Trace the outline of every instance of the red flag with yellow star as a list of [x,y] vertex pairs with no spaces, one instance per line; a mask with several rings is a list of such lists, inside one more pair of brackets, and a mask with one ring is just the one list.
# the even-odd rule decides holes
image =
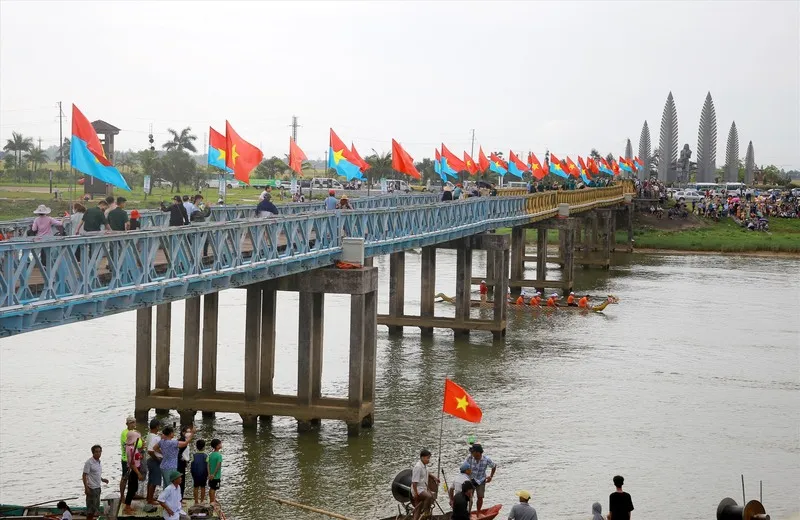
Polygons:
[[260,163],[263,158],[263,154],[260,149],[241,138],[234,130],[228,121],[226,121],[226,157],[225,155],[226,166],[232,169],[234,173],[234,178],[249,185],[249,180],[250,172]]
[[289,167],[298,174],[302,176],[302,167],[303,161],[308,160],[305,154],[296,143],[290,135]]
[[469,394],[461,387],[453,381],[446,379],[445,386],[443,408],[443,412],[467,421],[477,423],[481,421],[482,417],[482,411]]
[[464,162],[466,166],[466,170],[468,171],[470,175],[475,175],[478,171],[477,167],[469,154],[465,150],[464,155]]

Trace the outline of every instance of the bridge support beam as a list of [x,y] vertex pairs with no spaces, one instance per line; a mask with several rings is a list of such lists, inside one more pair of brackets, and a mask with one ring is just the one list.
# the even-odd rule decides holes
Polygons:
[[[564,294],[568,294],[573,288],[574,277],[575,247],[576,232],[578,228],[578,219],[568,217],[545,220],[528,226],[537,229],[536,280],[530,280],[523,278],[513,278],[513,272],[509,285],[513,288],[533,287],[544,294],[547,288],[561,289]],[[548,235],[550,230],[559,230],[559,257],[554,260],[563,264],[561,280],[548,280],[546,267],[548,259],[547,252]]]
[[[511,250],[510,254],[511,262],[511,280],[524,279],[526,238],[526,229],[520,226],[512,228],[511,241]],[[518,296],[522,290],[518,287],[511,286],[511,295]]]
[[[403,316],[404,312],[405,264],[405,252],[398,252],[390,254],[389,307],[389,315],[395,317]],[[390,336],[398,335],[402,335],[402,327],[390,326],[389,331]]]
[[[170,362],[171,330],[171,303],[167,303],[156,306],[156,351],[155,374],[155,389],[168,389],[170,376],[169,372]],[[161,409],[156,409],[156,414],[166,414],[169,410]]]
[[[378,324],[390,327],[419,327],[424,335],[431,335],[434,328],[448,329],[453,330],[456,335],[468,334],[474,330],[483,330],[492,332],[496,337],[501,338],[505,335],[506,323],[506,314],[505,305],[508,286],[509,253],[510,241],[508,236],[488,233],[441,244],[436,246],[423,247],[421,262],[421,295],[420,316],[387,314],[378,316]],[[436,249],[455,249],[457,253],[457,264],[455,297],[447,299],[456,306],[455,317],[436,317],[434,312],[436,256]],[[471,298],[472,285],[479,285],[482,278],[472,276],[472,252],[477,249],[486,250],[494,265],[494,270],[497,274],[494,280],[494,295],[502,296],[497,304],[490,302],[482,303]],[[479,308],[494,311],[491,319],[478,319],[471,316],[471,308]]]
[[[218,315],[219,293],[210,293],[203,296],[202,353],[202,365],[201,388],[202,392],[216,392],[217,368],[218,326]],[[214,412],[203,412],[203,418],[214,418]]]
[[[203,330],[203,387],[198,389],[198,378],[200,343],[200,298],[187,299],[184,371],[184,388],[161,387],[150,391],[149,376],[150,357],[149,341],[152,316],[143,310],[137,311],[137,387],[135,412],[138,418],[146,420],[149,409],[178,410],[184,423],[190,421],[196,411],[238,413],[245,427],[256,425],[258,418],[268,421],[275,415],[295,417],[300,431],[312,429],[324,418],[346,421],[350,435],[358,434],[363,427],[371,427],[373,423],[376,366],[377,322],[377,268],[367,267],[362,269],[344,270],[325,268],[246,286],[244,392],[223,392],[216,389],[215,371],[216,363],[216,331]],[[347,396],[336,398],[322,396],[321,381],[323,366],[324,296],[329,293],[347,294],[351,296],[349,381]],[[298,390],[296,396],[275,394],[273,386],[275,363],[276,304],[278,290],[299,292],[298,363]],[[214,296],[204,302],[203,325],[216,330],[218,298]],[[168,329],[169,322],[158,322]]]

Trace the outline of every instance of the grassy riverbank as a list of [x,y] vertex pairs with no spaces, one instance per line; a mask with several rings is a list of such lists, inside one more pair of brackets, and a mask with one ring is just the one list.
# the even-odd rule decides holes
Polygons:
[[[770,218],[770,232],[759,232],[749,231],[737,225],[730,218],[717,222],[693,216],[686,220],[670,220],[665,217],[660,220],[645,214],[636,214],[634,221],[634,241],[636,249],[645,249],[683,251],[698,251],[723,253],[732,252],[775,252],[800,254],[800,219],[790,219]],[[615,239],[618,244],[627,244],[627,230],[618,229]],[[527,244],[536,244],[536,229],[527,229]],[[548,244],[558,244],[558,233],[553,232],[548,235]],[[510,234],[510,228],[497,229],[498,234]]]

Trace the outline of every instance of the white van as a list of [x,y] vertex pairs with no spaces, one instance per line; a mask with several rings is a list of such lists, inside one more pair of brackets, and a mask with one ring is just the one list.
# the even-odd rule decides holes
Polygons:
[[311,188],[321,188],[339,190],[343,190],[344,187],[338,180],[330,178],[313,178],[311,182]]
[[743,183],[735,182],[737,183],[726,183],[724,187],[728,195],[741,196],[746,188]]
[[526,182],[517,181],[513,181],[507,183],[506,187],[511,188],[523,188],[527,189],[528,187],[528,183]]
[[387,190],[391,192],[402,192],[407,193],[411,191],[411,189],[407,181],[403,180],[391,179],[386,179]]

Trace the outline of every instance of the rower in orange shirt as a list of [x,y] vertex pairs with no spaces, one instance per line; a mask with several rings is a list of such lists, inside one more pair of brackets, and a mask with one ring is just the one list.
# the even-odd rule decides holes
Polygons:
[[578,307],[580,308],[587,309],[588,307],[589,298],[588,295],[587,295],[580,298],[578,303]]
[[525,305],[523,293],[522,295],[521,293],[520,296],[516,299],[515,304],[521,306]]
[[547,307],[550,307],[557,308],[557,301],[559,298],[557,293],[553,293],[547,300],[547,304],[546,302]]
[[575,293],[571,291],[567,298],[567,305],[570,306],[577,306],[577,304],[575,301]]
[[541,293],[537,291],[534,295],[529,302],[530,306],[539,307],[540,307],[541,301]]

